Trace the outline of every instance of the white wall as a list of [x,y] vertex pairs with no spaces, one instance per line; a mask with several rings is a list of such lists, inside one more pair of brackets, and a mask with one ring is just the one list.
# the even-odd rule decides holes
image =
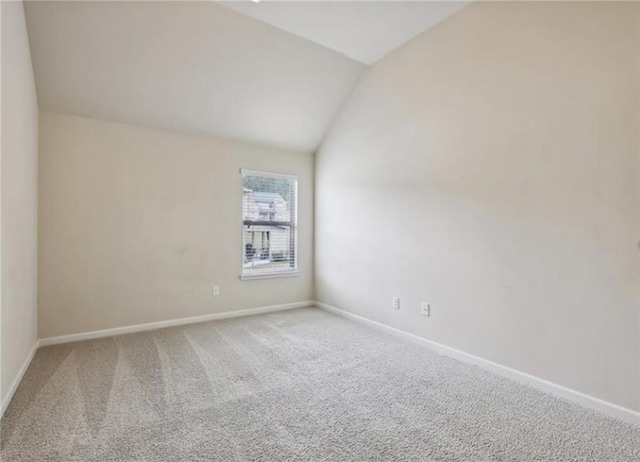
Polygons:
[[[309,154],[268,149],[240,142],[154,130],[84,118],[41,112],[40,121],[39,333],[41,338],[255,307],[310,300],[312,296],[312,251],[313,157]],[[297,174],[299,179],[299,277],[244,281],[239,280],[241,260],[241,222],[242,184],[240,168]],[[221,296],[212,297],[212,285],[221,286]]]
[[[635,410],[640,410],[640,324],[638,238],[640,234],[639,123],[639,7],[638,3],[594,2],[482,2],[473,4],[397,50],[368,71],[320,149],[316,161],[316,291],[320,301]],[[418,314],[421,300],[432,303],[432,316],[426,319]],[[401,296],[401,311],[391,310],[391,296]]]
[[16,381],[37,340],[37,196],[38,144],[38,109],[23,7],[22,2],[1,2],[2,67],[1,101],[2,121],[1,162],[2,166],[1,195],[2,276],[1,281],[1,366],[0,395],[4,407]]

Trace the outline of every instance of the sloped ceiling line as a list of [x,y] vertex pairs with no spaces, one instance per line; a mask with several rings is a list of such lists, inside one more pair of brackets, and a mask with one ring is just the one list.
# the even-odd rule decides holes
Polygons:
[[[382,14],[391,19],[391,11],[402,11],[379,2],[368,3],[346,2],[290,2],[286,5],[269,2],[235,2],[222,6],[215,2],[189,2],[27,1],[25,7],[40,110],[76,115],[153,128],[237,139],[266,146],[301,152],[314,152],[333,120],[366,69],[367,58],[357,53],[371,53],[355,43],[367,36],[379,56],[390,43],[375,43],[371,34],[397,39],[403,16],[398,13],[394,27],[380,30],[377,22]],[[451,8],[438,9],[433,6],[420,27],[426,27]],[[248,7],[259,7],[270,14],[269,18],[241,11]],[[323,30],[336,39],[331,44],[316,34]],[[417,13],[413,6],[406,5],[405,15]]]

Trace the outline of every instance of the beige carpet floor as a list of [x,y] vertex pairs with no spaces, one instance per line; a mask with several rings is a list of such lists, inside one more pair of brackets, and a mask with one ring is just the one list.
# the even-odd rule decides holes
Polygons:
[[1,423],[1,461],[356,461],[501,460],[640,461],[640,429],[556,398],[320,310],[313,308],[185,326],[43,348],[39,350]]

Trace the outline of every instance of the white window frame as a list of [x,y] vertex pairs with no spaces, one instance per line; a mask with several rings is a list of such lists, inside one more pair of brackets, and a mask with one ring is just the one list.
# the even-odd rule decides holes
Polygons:
[[243,176],[258,176],[268,178],[283,178],[295,181],[294,195],[295,195],[292,221],[294,234],[294,267],[288,270],[249,274],[244,272],[244,258],[245,254],[244,235],[245,230],[244,225],[244,195],[241,191],[240,218],[241,228],[240,277],[241,280],[249,280],[274,278],[291,277],[299,275],[298,262],[299,264],[298,247],[298,210],[299,194],[298,179],[297,175],[282,173],[264,171],[245,169],[240,169],[241,185],[242,189],[244,186]]

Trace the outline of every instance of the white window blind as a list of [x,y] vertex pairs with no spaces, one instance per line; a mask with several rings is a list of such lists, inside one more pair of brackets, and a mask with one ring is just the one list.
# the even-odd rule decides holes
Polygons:
[[243,218],[242,261],[242,278],[285,275],[297,272],[297,178],[289,175],[242,170],[243,190],[242,212]]

